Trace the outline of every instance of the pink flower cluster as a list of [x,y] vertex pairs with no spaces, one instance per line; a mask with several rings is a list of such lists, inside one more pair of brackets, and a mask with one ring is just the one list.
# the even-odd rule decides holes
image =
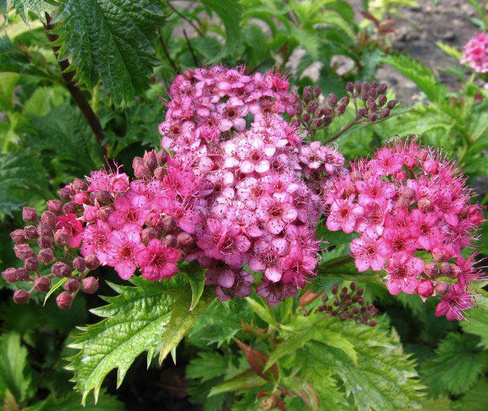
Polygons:
[[474,305],[468,290],[469,282],[479,279],[480,273],[473,267],[472,258],[463,259],[462,251],[471,245],[472,232],[481,225],[483,219],[479,206],[470,204],[471,194],[454,163],[444,159],[439,152],[423,148],[414,141],[406,142],[394,142],[380,149],[370,161],[362,160],[353,164],[351,172],[347,177],[334,181],[325,198],[329,208],[327,227],[333,231],[342,230],[347,233],[356,232],[360,237],[353,240],[350,246],[358,271],[386,271],[386,285],[391,294],[395,295],[402,291],[409,294],[417,293],[424,299],[434,295],[443,297],[437,308],[436,315],[446,315],[449,320],[462,318],[462,311]]
[[461,60],[461,64],[469,63],[469,66],[475,71],[479,73],[488,73],[488,35],[485,33],[479,33],[476,37],[472,38],[464,47],[464,54]]
[[[301,134],[284,119],[284,115],[292,116],[296,113],[297,97],[289,92],[289,82],[281,75],[273,72],[245,75],[243,69],[228,69],[213,67],[189,71],[177,77],[171,88],[166,121],[160,125],[163,147],[173,150],[177,159],[188,166],[199,181],[196,193],[200,223],[194,232],[197,248],[194,253],[186,256],[187,260],[197,259],[206,270],[207,284],[215,284],[219,300],[226,300],[235,295],[241,297],[250,295],[255,273],[263,273],[263,280],[256,292],[274,305],[296,293],[314,273],[318,248],[314,228],[322,207],[321,195],[328,179],[343,172],[344,159],[336,150],[316,142],[306,145]],[[251,272],[242,269],[247,265]]]

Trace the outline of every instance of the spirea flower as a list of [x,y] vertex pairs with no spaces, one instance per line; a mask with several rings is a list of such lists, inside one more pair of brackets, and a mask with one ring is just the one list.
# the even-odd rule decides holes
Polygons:
[[479,33],[477,36],[468,41],[468,43],[464,47],[464,53],[461,59],[461,64],[468,63],[471,68],[475,71],[479,73],[484,73],[488,72],[488,35],[485,33]]

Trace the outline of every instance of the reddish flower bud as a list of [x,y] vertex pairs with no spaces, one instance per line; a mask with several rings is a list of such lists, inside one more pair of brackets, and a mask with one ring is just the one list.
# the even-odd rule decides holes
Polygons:
[[430,263],[425,264],[424,269],[425,276],[428,278],[435,278],[437,277],[439,273],[437,264],[433,262],[428,262]]
[[462,271],[460,267],[459,266],[455,264],[451,264],[451,270],[450,277],[454,279],[458,279]]
[[322,92],[321,88],[317,85],[313,88],[313,95],[316,99]]
[[40,249],[39,255],[38,257],[40,262],[44,264],[48,264],[52,262],[55,256],[53,250],[50,248],[46,248],[41,250]]
[[303,122],[307,123],[309,122],[311,118],[309,113],[304,113],[301,117],[301,119]]
[[72,202],[69,202],[63,205],[63,214],[76,214],[79,210],[79,206],[76,204]]
[[42,222],[41,221],[38,225],[37,230],[39,236],[45,235],[49,235],[52,236],[53,232],[53,231],[50,225],[46,223]]
[[387,107],[390,111],[391,110],[396,106],[397,102],[396,100],[391,100],[387,103]]
[[28,301],[30,297],[29,293],[27,291],[23,290],[18,290],[14,292],[13,299],[16,304],[22,304]]
[[73,261],[73,266],[78,272],[82,273],[85,271],[86,267],[86,263],[84,258],[80,256],[78,257],[76,257]]
[[143,157],[144,165],[150,169],[150,170],[154,170],[158,165],[158,163],[155,152],[153,151],[148,151],[150,152],[145,152]]
[[76,279],[74,278],[72,278],[65,282],[64,287],[65,291],[72,293],[78,290],[80,285],[80,282]]
[[24,207],[22,213],[22,219],[27,222],[29,222],[36,223],[38,220],[38,216],[37,211],[33,208],[28,207]]
[[10,236],[13,242],[16,243],[23,243],[27,241],[24,231],[25,230],[20,229],[16,229],[10,233]]
[[428,159],[422,163],[422,167],[424,170],[426,172],[430,174],[437,174],[437,173],[439,169],[439,165],[436,161],[432,159]]
[[354,89],[354,84],[352,82],[348,82],[346,85],[346,88],[349,93],[353,93]]
[[30,276],[28,271],[26,268],[22,267],[16,270],[16,273],[17,281],[28,281],[30,280]]
[[154,177],[158,180],[162,181],[163,179],[166,174],[166,169],[163,167],[157,167],[154,171]]
[[53,244],[53,239],[51,236],[47,235],[43,235],[39,237],[38,242],[39,247],[44,249],[51,248]]
[[86,182],[84,180],[77,178],[75,178],[72,184],[72,188],[76,191],[82,191],[87,190],[88,187]]
[[440,272],[445,276],[450,276],[450,275],[452,272],[451,264],[447,262],[442,262],[440,268]]
[[430,297],[434,292],[434,287],[431,281],[427,280],[423,280],[418,286],[417,291],[420,296],[425,299],[426,298]]
[[446,295],[449,291],[450,287],[448,283],[444,282],[438,282],[435,287],[436,294],[440,296],[442,296]]
[[24,227],[24,234],[27,240],[34,240],[38,235],[37,231],[37,227],[33,226],[34,225],[31,225]]
[[177,240],[176,236],[169,234],[171,235],[167,235],[161,242],[168,247],[172,247],[173,248],[177,246]]
[[56,214],[60,214],[62,212],[63,202],[59,200],[51,200],[47,202],[48,210]]
[[133,158],[132,168],[135,170],[137,168],[144,165],[144,161],[143,158],[137,156]]
[[111,194],[107,191],[103,190],[99,191],[96,191],[91,194],[92,198],[92,201],[97,202],[101,205],[105,205],[110,203],[112,199],[112,198]]
[[34,251],[32,249],[29,245],[25,244],[16,244],[14,247],[14,251],[16,256],[23,261],[30,257],[34,257],[35,255]]
[[63,292],[56,297],[56,302],[59,308],[64,309],[69,309],[71,306],[73,301],[73,297],[67,292]]
[[72,237],[67,232],[62,229],[55,232],[54,239],[55,243],[61,246],[69,246],[71,242]]
[[17,281],[16,269],[12,267],[11,267],[2,272],[2,276],[6,282],[11,283],[13,283]]
[[96,278],[92,277],[88,277],[83,280],[82,287],[83,287],[83,291],[89,294],[93,294],[98,290],[99,286],[99,284]]
[[358,111],[358,115],[362,117],[367,117],[368,112],[366,108],[359,108]]
[[331,93],[327,96],[327,102],[330,106],[334,107],[337,104],[339,100],[337,96],[335,94]]
[[150,170],[147,166],[143,165],[140,166],[134,169],[134,174],[137,178],[141,179],[145,179],[150,178],[152,174]]
[[52,212],[48,211],[44,211],[41,216],[41,222],[45,223],[54,228],[56,225],[57,216]]
[[370,122],[374,122],[378,120],[378,117],[376,113],[371,113],[368,115],[368,119]]
[[93,270],[97,268],[100,264],[100,263],[96,255],[94,254],[88,255],[90,256],[85,257],[86,267],[91,270]]
[[378,105],[381,106],[385,105],[387,102],[387,97],[385,95],[381,95],[378,99]]
[[185,247],[187,247],[191,245],[195,242],[195,238],[191,235],[185,232],[184,232],[177,234],[177,242],[178,246]]
[[386,93],[387,89],[387,85],[385,83],[381,83],[378,87],[377,89],[377,93],[379,94],[383,94]]
[[60,189],[58,192],[59,197],[63,200],[70,200],[71,196],[74,194],[70,188],[66,186],[66,187]]
[[160,166],[161,164],[161,166],[166,164],[168,157],[168,153],[165,149],[158,151],[156,154],[157,161]]
[[41,292],[47,292],[50,288],[50,280],[46,277],[40,277],[35,279],[34,284],[35,289]]
[[24,267],[29,271],[37,271],[39,266],[39,261],[37,256],[33,256],[28,258],[27,258],[24,263]]
[[154,228],[150,227],[151,228],[146,228],[142,231],[141,235],[141,239],[143,243],[147,245],[151,239],[157,238],[157,232]]
[[345,110],[346,112],[347,106],[346,104],[339,104],[337,108],[337,114],[340,115],[344,114]]
[[381,118],[385,118],[389,116],[390,114],[390,110],[388,108],[384,108],[380,110],[380,112]]
[[60,277],[62,276],[61,271],[63,267],[65,264],[61,262],[55,262],[51,268],[51,270],[52,274],[56,277]]

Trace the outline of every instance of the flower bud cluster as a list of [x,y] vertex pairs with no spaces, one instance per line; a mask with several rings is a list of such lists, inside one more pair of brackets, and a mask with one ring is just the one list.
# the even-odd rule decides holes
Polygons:
[[[448,319],[462,319],[462,311],[474,305],[468,291],[469,282],[479,279],[479,272],[473,267],[472,258],[465,260],[460,252],[470,246],[473,232],[481,225],[483,219],[479,205],[471,205],[472,192],[465,186],[465,180],[453,162],[445,159],[439,151],[423,148],[414,141],[400,142],[394,141],[379,150],[370,161],[363,160],[353,164],[349,175],[334,182],[326,197],[326,202],[329,206],[327,221],[327,226],[331,231],[342,230],[347,233],[356,232],[360,237],[351,242],[350,247],[357,267],[360,272],[370,269],[374,271],[386,270],[385,284],[392,295],[402,291],[410,294],[417,293],[424,299],[434,295],[444,296],[437,310],[436,315],[446,315]],[[437,277],[449,277],[449,283],[440,281]],[[426,265],[423,261],[433,261]]]
[[373,305],[367,305],[363,297],[364,289],[358,289],[355,283],[351,283],[348,290],[347,286],[342,288],[340,294],[338,284],[334,285],[331,291],[334,299],[333,300],[329,299],[327,294],[322,295],[322,301],[325,303],[316,309],[320,312],[324,312],[328,313],[333,317],[339,317],[343,321],[350,319],[354,320],[356,323],[367,324],[371,326],[375,326],[378,323],[370,318],[377,317],[378,311]]
[[[9,283],[22,282],[29,282],[33,285],[29,291],[22,289],[15,292],[13,298],[17,304],[26,303],[34,292],[48,292],[54,277],[65,277],[64,291],[57,299],[58,306],[62,308],[69,308],[75,295],[81,290],[87,293],[95,293],[99,287],[97,279],[87,274],[98,266],[98,261],[81,257],[74,257],[70,252],[70,248],[79,246],[81,242],[80,230],[82,223],[76,219],[76,215],[72,213],[77,207],[72,203],[64,203],[58,199],[47,202],[47,210],[42,213],[40,217],[35,209],[25,206],[22,213],[23,220],[28,224],[22,229],[14,230],[10,235],[15,244],[14,250],[16,255],[23,263],[23,267],[17,268],[9,268],[2,273],[3,278]],[[51,265],[51,272],[44,276],[41,267]]]
[[358,82],[354,83],[347,83],[346,87],[351,98],[354,102],[357,112],[357,117],[366,119],[371,122],[383,119],[389,116],[391,111],[396,105],[396,100],[388,100],[386,95],[387,89],[386,84],[382,83],[378,85],[375,81],[369,82]]
[[306,86],[303,91],[302,98],[298,100],[295,106],[296,114],[296,119],[292,124],[300,125],[308,131],[312,131],[324,128],[330,125],[335,118],[344,114],[349,103],[349,97],[338,98],[335,94],[331,93],[325,98],[322,95],[322,91],[319,86],[314,87]]

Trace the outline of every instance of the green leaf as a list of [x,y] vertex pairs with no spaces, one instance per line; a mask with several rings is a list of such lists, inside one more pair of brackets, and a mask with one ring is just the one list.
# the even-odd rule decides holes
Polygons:
[[164,332],[162,339],[159,358],[160,365],[166,357],[179,343],[200,315],[215,298],[215,291],[212,287],[208,287],[203,293],[199,302],[191,312],[190,309],[192,302],[192,293],[190,287],[188,286],[182,290],[172,307],[172,311],[171,318]]
[[190,310],[191,311],[196,307],[203,293],[205,285],[205,278],[204,271],[200,268],[198,264],[189,264],[188,268],[184,272],[185,276],[188,278],[191,289],[192,295],[192,300]]
[[270,324],[276,326],[277,324],[276,320],[270,310],[265,307],[251,297],[246,297],[246,300],[254,313],[268,324]]
[[27,362],[27,349],[21,345],[20,335],[12,332],[8,332],[0,337],[0,401],[3,397],[7,389],[18,402],[22,402],[31,394],[30,391],[36,388],[32,385],[31,376],[32,371]]
[[242,45],[242,38],[240,24],[240,19],[242,11],[242,8],[238,0],[200,0],[204,5],[214,11],[221,19],[224,25],[226,33],[226,42],[221,54],[211,61],[208,61],[207,64],[214,64],[217,60],[230,55],[237,55]]
[[226,374],[229,370],[234,368],[231,363],[232,355],[222,355],[217,352],[200,352],[197,357],[192,359],[186,369],[186,373],[185,374],[187,378],[198,379],[202,382],[208,381]]
[[439,102],[445,98],[447,94],[447,88],[441,83],[440,83],[430,69],[429,69],[420,62],[404,54],[394,54],[390,53],[385,56],[383,62],[390,65],[395,68],[414,82],[427,96],[432,101]]
[[117,379],[117,387],[121,384],[126,373],[132,363],[142,352],[147,351],[160,343],[161,337],[171,318],[171,305],[175,298],[168,295],[166,289],[163,284],[146,280],[140,277],[135,277],[130,280],[136,287],[109,284],[119,295],[112,297],[103,297],[109,304],[91,311],[95,314],[104,318],[104,320],[80,329],[70,347],[81,351],[69,359],[70,363],[67,368],[74,371],[73,382],[77,383],[75,388],[83,395],[82,403],[84,404],[87,396],[92,389],[97,400],[104,377],[114,368],[118,368]]
[[117,104],[131,101],[148,87],[155,60],[153,56],[154,51],[152,42],[156,37],[156,30],[164,21],[167,13],[163,3],[149,0],[128,1],[124,0],[66,0],[54,22],[59,39],[57,43],[60,47],[60,57],[68,59],[76,71],[75,80],[85,83],[88,87],[92,87],[101,79],[106,89]]
[[462,53],[457,49],[447,44],[438,42],[435,44],[443,51],[448,55],[454,58],[459,61],[462,57]]
[[488,407],[488,378],[483,378],[482,380],[478,381],[474,387],[459,400],[451,403],[451,409],[457,411],[485,411]]
[[266,380],[256,374],[255,374],[253,370],[249,369],[221,383],[213,388],[212,389],[209,394],[209,397],[222,393],[235,391],[246,390],[262,386],[266,384]]
[[89,404],[82,406],[81,403],[81,396],[76,392],[72,392],[65,397],[57,398],[52,394],[45,400],[39,402],[32,406],[22,409],[25,411],[50,411],[52,410],[61,411],[114,411],[125,410],[126,408],[123,403],[117,400],[114,396],[108,394],[107,395],[103,389],[100,393],[99,398],[97,403],[93,405]]
[[461,322],[461,326],[466,333],[477,335],[481,337],[481,341],[480,343],[484,348],[488,349],[488,298],[482,296],[478,296],[476,301],[478,306],[467,311],[468,316],[469,320]]
[[29,26],[29,20],[28,13],[31,12],[41,19],[40,20],[46,23],[45,13],[51,14],[53,12],[57,9],[57,2],[52,0],[10,0],[13,7],[19,14],[22,18],[26,25]]
[[53,174],[63,181],[85,175],[89,175],[90,171],[99,168],[101,164],[101,153],[95,137],[77,107],[66,102],[61,105],[52,109],[47,116],[41,117],[33,116],[30,125],[29,146],[42,152],[48,160],[48,166],[53,169]]
[[294,365],[300,367],[302,376],[313,382],[319,381],[319,377],[326,378],[337,377],[344,387],[347,395],[352,395],[356,408],[360,410],[375,409],[387,410],[411,408],[417,408],[421,405],[419,401],[422,395],[419,390],[423,388],[418,382],[413,363],[401,351],[401,346],[377,326],[373,328],[356,324],[351,321],[341,322],[337,320],[329,322],[327,327],[328,331],[337,333],[352,344],[357,356],[357,365],[342,349],[312,340],[296,353]]
[[431,396],[436,397],[440,395],[457,394],[465,393],[477,380],[480,375],[488,369],[488,353],[481,351],[478,347],[479,337],[467,334],[463,334],[449,333],[446,339],[441,342],[435,353],[435,357],[429,361],[423,363],[421,370],[423,381],[428,387],[428,391]]

